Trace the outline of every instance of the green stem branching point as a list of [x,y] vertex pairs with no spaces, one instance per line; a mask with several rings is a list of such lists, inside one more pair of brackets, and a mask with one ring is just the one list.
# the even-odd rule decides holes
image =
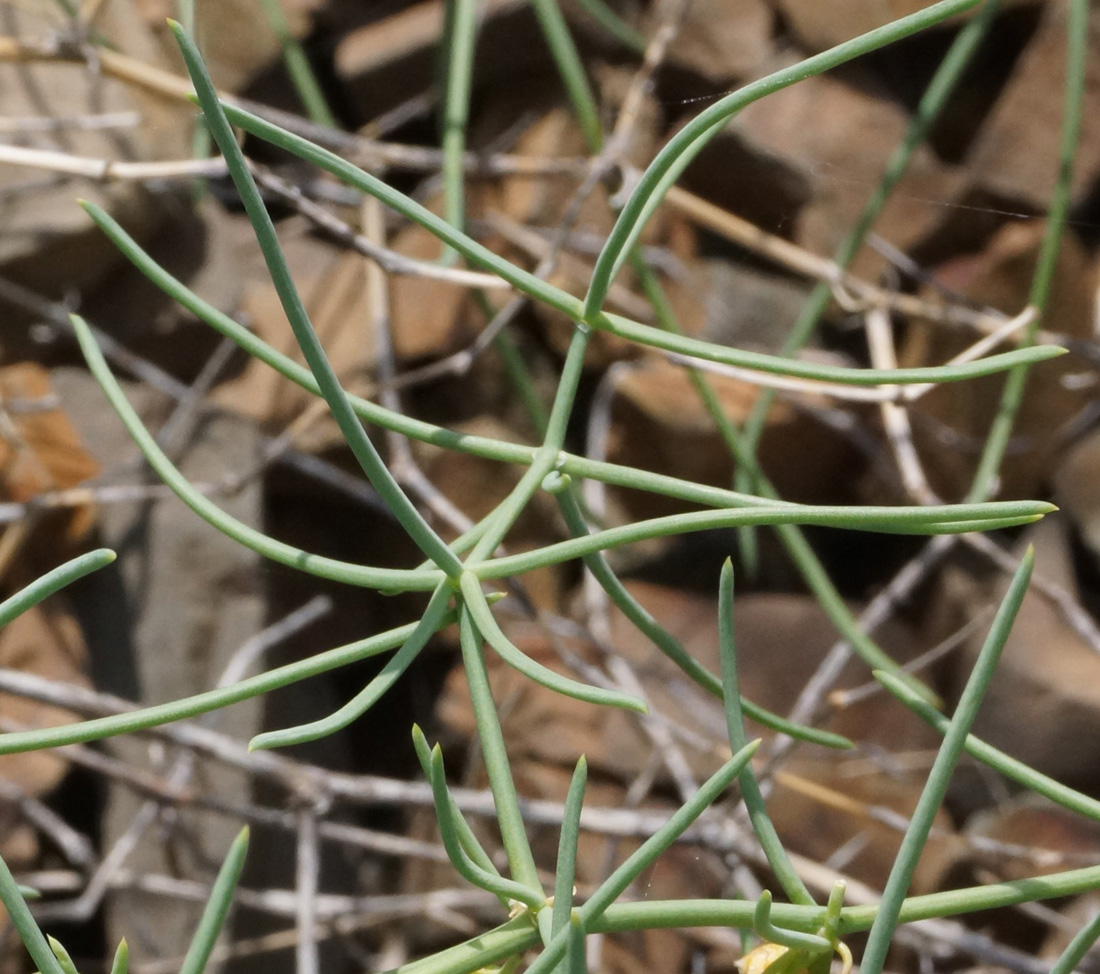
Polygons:
[[169,459],[143,424],[111,372],[87,324],[78,315],[72,315],[70,319],[88,366],[135,443],[153,469],[177,496],[197,514],[224,534],[269,559],[316,576],[357,586],[395,590],[433,590],[443,576],[438,570],[410,571],[367,567],[312,554],[266,536],[225,512],[194,488]]
[[641,713],[649,713],[644,701],[624,693],[592,686],[563,676],[524,654],[507,637],[500,628],[481,589],[481,582],[474,573],[468,571],[459,576],[464,603],[481,635],[497,653],[505,663],[540,685],[557,693],[592,704],[610,706]]
[[425,554],[450,576],[456,576],[461,569],[461,562],[428,524],[400,487],[360,423],[319,341],[281,250],[275,229],[197,48],[178,24],[170,23],[205,116],[205,121],[222,153],[261,250],[274,287],[305,359],[351,451],[371,483],[409,536]]
[[597,261],[584,305],[583,319],[592,322],[600,312],[612,281],[656,208],[690,162],[733,116],[749,104],[771,93],[836,67],[857,57],[902,39],[977,5],[981,0],[944,0],[914,14],[903,18],[749,84],[719,100],[689,122],[659,152],[633,189]]

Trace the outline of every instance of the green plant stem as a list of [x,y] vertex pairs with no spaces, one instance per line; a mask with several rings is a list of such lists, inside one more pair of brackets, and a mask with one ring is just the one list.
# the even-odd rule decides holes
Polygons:
[[832,946],[824,937],[792,930],[788,930],[776,925],[771,917],[772,903],[772,894],[766,889],[761,892],[754,909],[753,920],[753,930],[761,940],[785,946],[794,951],[813,953],[832,953]]
[[[925,91],[911,119],[905,135],[888,160],[884,174],[874,193],[865,203],[856,221],[833,255],[833,262],[842,270],[849,269],[865,240],[906,171],[915,152],[924,142],[988,31],[1000,8],[1000,0],[986,0],[981,10],[960,30]],[[803,347],[818,325],[832,298],[832,283],[823,280],[817,284],[782,347],[781,354],[792,355]],[[749,449],[755,449],[775,395],[774,390],[763,389],[743,427],[743,434]]]
[[631,523],[545,546],[540,549],[476,563],[470,560],[467,569],[483,580],[508,577],[612,548],[660,537],[745,525],[780,525],[793,523],[895,534],[917,534],[962,533],[978,529],[1032,523],[1051,510],[1042,502],[1002,502],[1006,507],[989,509],[987,518],[973,518],[948,506],[901,508],[803,506],[796,509],[780,507],[771,510],[754,508],[696,511]]
[[72,559],[43,575],[0,604],[0,627],[3,627],[51,595],[80,579],[114,562],[116,558],[115,553],[108,549],[97,549]]
[[[746,746],[747,740],[744,729],[737,668],[734,623],[734,583],[732,562],[727,558],[721,569],[718,612],[718,633],[727,730],[731,752],[736,753]],[[769,814],[750,761],[745,766],[738,779],[740,788],[752,826],[773,873],[791,902],[807,905],[815,905],[814,899],[794,868],[784,848]]]
[[452,587],[444,580],[436,588],[421,619],[400,649],[388,660],[379,673],[351,700],[332,714],[322,719],[294,727],[263,733],[254,737],[248,745],[249,751],[295,745],[323,738],[343,729],[372,707],[397,681],[417,657],[429,640],[444,624],[452,594]]
[[[475,835],[448,791],[447,797],[451,820],[454,824],[462,848],[472,861],[488,873],[499,876],[499,871]],[[414,723],[412,729],[412,737],[416,753],[426,779],[431,780],[432,770],[432,752],[420,727]]]
[[532,425],[540,439],[545,437],[549,421],[549,414],[536,387],[526,363],[510,333],[506,329],[501,331],[493,338],[493,345],[502,360],[506,372],[516,391]]
[[[938,383],[963,380],[1002,371],[1023,363],[1034,363],[1066,353],[1056,346],[1039,346],[991,356],[980,361],[920,369],[898,370],[871,370],[826,366],[758,353],[751,353],[667,334],[618,315],[596,312],[584,319],[580,300],[506,261],[400,193],[332,153],[232,105],[223,102],[222,109],[232,122],[246,131],[328,171],[341,180],[373,196],[458,250],[472,264],[497,274],[524,294],[564,313],[575,321],[587,320],[590,325],[636,342],[726,364],[777,374],[853,385]],[[945,0],[924,13],[946,6],[971,6],[979,0]]]
[[591,150],[596,151],[602,143],[603,135],[598,112],[588,82],[584,67],[559,6],[557,0],[531,0],[531,4],[572,105],[586,142]]
[[624,693],[591,686],[563,676],[527,656],[514,646],[500,628],[491,611],[476,575],[468,571],[460,575],[460,585],[464,602],[478,631],[505,663],[541,686],[571,698],[598,705],[610,706],[639,713],[649,713],[645,701]]
[[[1001,6],[1000,0],[986,0],[981,10],[960,30],[921,98],[902,140],[889,159],[881,181],[833,256],[834,263],[842,270],[848,270],[893,192],[907,170],[915,152],[924,142],[988,31]],[[781,349],[781,354],[793,355],[804,346],[816,329],[832,299],[833,284],[822,280],[815,286]],[[762,388],[743,425],[744,447],[754,455],[775,397],[775,390]],[[752,493],[757,475],[752,468],[739,466],[735,474],[735,489]],[[755,564],[755,533],[748,529],[741,537],[748,565]]]
[[119,943],[114,956],[109,974],[129,974],[129,953],[128,944],[125,938],[122,938]]
[[[1039,312],[1023,333],[1021,343],[1025,345],[1033,344],[1049,299],[1071,202],[1074,161],[1081,134],[1082,112],[1090,38],[1089,16],[1090,0],[1068,0],[1066,85],[1059,155],[1059,174],[1049,210],[1047,224],[1029,294],[1029,305]],[[1021,364],[1007,375],[996,415],[986,439],[968,499],[982,500],[992,495],[1025,393],[1028,368]]]
[[632,191],[596,263],[584,305],[583,320],[592,321],[601,310],[612,281],[649,218],[660,204],[665,193],[707,142],[723,128],[731,117],[756,100],[804,79],[820,74],[852,59],[904,38],[975,6],[981,0],[944,0],[910,16],[898,19],[887,25],[751,83],[719,100],[694,118],[661,149]]
[[446,786],[445,771],[441,749],[437,744],[430,754],[429,775],[441,838],[449,858],[460,875],[473,885],[488,891],[506,901],[511,900],[524,904],[533,910],[539,909],[545,902],[544,894],[515,881],[503,878],[498,874],[481,867],[470,858],[460,842],[458,829],[451,813],[453,803]]
[[308,117],[313,123],[335,129],[338,124],[329,106],[303,47],[291,30],[280,0],[261,0],[265,16],[277,38],[287,72],[294,88],[306,111]]
[[[720,701],[724,699],[722,680],[697,661],[679,641],[652,616],[630,593],[610,568],[601,552],[583,556],[584,563],[608,596],[630,622],[691,680]],[[749,717],[762,725],[795,738],[829,747],[846,749],[852,747],[851,741],[840,735],[794,724],[742,697],[739,703]],[[573,537],[586,537],[589,532],[573,488],[566,483],[556,494],[563,516]]]
[[484,559],[501,544],[507,532],[541,486],[543,480],[558,465],[583,368],[590,332],[586,326],[578,324],[574,327],[549,418],[543,444],[536,453],[530,466],[510,493],[486,519],[487,529],[471,552],[466,564]]
[[551,929],[551,936],[558,934],[568,924],[573,908],[576,861],[580,830],[580,820],[587,777],[587,761],[583,754],[577,763],[564,804],[557,859]]
[[[443,217],[448,223],[460,230],[464,229],[466,219],[464,158],[476,43],[477,0],[446,0],[447,14],[443,40],[446,49],[442,142]],[[444,262],[453,262],[457,256],[454,250],[446,247],[443,257]]]
[[[973,735],[968,735],[965,746],[967,753],[1011,780],[1066,808],[1100,823],[1100,802],[1041,773]],[[950,726],[950,719],[915,694],[892,674],[876,672],[875,677],[894,697],[941,734],[946,734]]]
[[67,974],[34,919],[6,862],[0,856],[0,899],[7,911],[11,922],[35,964],[40,974]]
[[[170,702],[125,713],[54,727],[0,734],[0,755],[88,742],[195,717],[398,648],[411,637],[419,623],[413,623],[274,669],[231,685]],[[440,628],[456,622],[456,613],[451,611],[444,616]]]
[[[172,298],[250,355],[309,392],[320,396],[319,387],[310,371],[261,340],[234,320],[203,300],[160,266],[104,210],[86,200],[82,205],[92,219],[139,271]],[[539,448],[456,432],[403,415],[359,397],[351,396],[350,400],[357,415],[365,421],[432,445],[506,463],[530,465],[538,454]],[[721,489],[564,453],[561,458],[561,469],[573,475],[601,480],[610,484],[663,493],[689,502],[718,507],[768,505],[766,500]]]
[[50,947],[62,968],[65,974],[79,974],[75,965],[70,955],[62,943],[52,936],[47,935],[47,941]]
[[1051,968],[1050,974],[1071,974],[1078,966],[1100,935],[1100,912],[1098,912],[1073,938]]
[[192,41],[177,23],[172,28],[205,115],[205,121],[221,151],[252,226],[274,286],[302,353],[351,451],[371,483],[414,543],[447,574],[454,577],[461,571],[461,562],[428,524],[400,487],[364,430],[335,374],[319,341],[281,251],[273,224],[200,56]]
[[199,924],[180,968],[179,974],[204,974],[218,937],[225,924],[239,877],[243,869],[249,841],[249,828],[245,827],[233,842],[216,878]]
[[728,347],[668,332],[656,327],[642,324],[615,314],[601,312],[594,315],[593,326],[635,343],[709,361],[772,374],[814,380],[831,381],[853,386],[900,385],[953,382],[982,377],[1011,369],[1023,364],[1028,365],[1063,355],[1067,351],[1059,346],[1038,345],[989,356],[969,362],[929,368],[887,369],[827,367],[815,363]]
[[937,755],[894,862],[875,917],[860,966],[861,974],[881,974],[897,923],[922,850],[926,843],[956,765],[964,751],[967,738],[1027,590],[1034,564],[1034,552],[1029,548],[1007,591],[969,678]]
[[311,554],[266,536],[223,511],[195,489],[171,462],[141,421],[112,374],[87,325],[79,316],[73,315],[71,319],[77,339],[90,370],[133,440],[156,473],[189,508],[224,534],[267,558],[307,573],[357,586],[395,590],[433,590],[439,583],[442,574],[436,570],[416,572],[366,567]]
[[[903,672],[896,662],[867,635],[851,612],[798,525],[786,524],[776,527],[777,535],[810,590],[836,629],[868,666],[882,668],[898,674],[919,692],[935,700],[934,695],[915,678]],[[744,443],[742,436],[727,415],[707,375],[699,369],[688,368],[689,378],[739,468],[752,472],[752,480],[763,502],[784,503],[760,467],[753,450]],[[636,262],[639,278],[654,309],[659,326],[670,333],[679,334],[679,325],[656,277],[643,262]],[[756,546],[750,525],[737,529],[743,545],[748,535],[750,552]]]
[[467,607],[462,606],[459,617],[461,652],[481,747],[503,842],[513,879],[545,897],[525,829],[496,708],[493,698],[485,665],[481,641]]
[[[1100,888],[1100,865],[1060,873],[906,898],[899,917],[900,924],[949,917],[1076,895]],[[611,905],[601,917],[587,925],[587,933],[622,933],[646,930],[704,927],[752,930],[755,903],[742,900],[716,899],[682,899],[667,901],[645,900]],[[538,946],[539,935],[524,918],[516,918],[467,942],[395,969],[393,974],[471,974],[482,966]],[[826,908],[777,903],[772,909],[773,920],[786,929],[813,932],[822,927]],[[841,912],[837,933],[843,937],[870,929],[878,910],[877,905],[846,907]]]
[[[734,781],[759,747],[760,741],[756,740],[742,748],[698,789],[667,821],[604,880],[578,911],[584,928],[594,930],[600,919],[645,869],[649,868]],[[528,968],[528,974],[546,974],[563,959],[568,943],[568,930],[558,933]]]
[[575,4],[583,10],[608,33],[625,46],[640,54],[645,54],[647,43],[645,36],[625,21],[603,0],[574,0]]

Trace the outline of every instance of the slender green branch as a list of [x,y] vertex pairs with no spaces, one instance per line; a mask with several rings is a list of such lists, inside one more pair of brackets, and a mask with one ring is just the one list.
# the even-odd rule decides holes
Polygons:
[[280,0],[261,0],[265,16],[279,43],[285,67],[296,92],[303,105],[310,120],[319,125],[336,128],[338,124],[329,106],[317,77],[301,44],[291,30]]
[[[307,391],[320,394],[317,382],[309,371],[258,338],[232,319],[204,301],[165,271],[108,215],[96,205],[85,202],[83,206],[92,218],[137,268],[167,294],[223,335],[236,343],[247,353],[268,365]],[[654,492],[689,503],[712,507],[799,507],[791,502],[745,494],[579,456],[561,451],[555,468],[574,477],[595,479],[614,486]],[[540,448],[459,433],[396,413],[367,400],[352,396],[350,402],[357,415],[365,421],[432,445],[464,452],[500,462],[531,465],[540,454]],[[858,645],[859,635],[842,629],[843,634]],[[797,562],[806,551],[811,559],[812,551],[806,545],[803,553],[791,551]],[[433,587],[426,577],[422,589]]]
[[557,858],[551,930],[552,935],[558,934],[569,921],[573,908],[576,861],[580,830],[580,820],[587,777],[587,762],[583,754],[578,761],[564,803]]
[[[823,936],[785,929],[776,925],[772,919],[772,894],[766,889],[761,892],[754,909],[753,918],[753,931],[763,940],[785,946],[792,950],[813,953],[832,953],[832,946]],[[812,899],[810,903],[805,905],[813,905]]]
[[418,656],[431,637],[444,625],[452,593],[450,585],[444,581],[438,585],[421,619],[398,652],[389,659],[378,674],[350,701],[327,717],[299,726],[263,733],[254,737],[249,744],[249,751],[289,746],[313,741],[333,734],[347,726],[371,708],[396,682]]
[[465,604],[482,636],[498,654],[504,662],[543,687],[572,698],[598,705],[610,706],[647,714],[648,709],[644,701],[624,693],[591,686],[566,677],[548,668],[527,656],[514,646],[500,628],[490,609],[478,578],[474,573],[467,571],[460,576],[461,590]]
[[317,165],[348,184],[374,197],[406,218],[427,230],[465,257],[472,265],[495,273],[518,290],[575,319],[579,318],[582,305],[579,300],[497,255],[437,215],[375,177],[325,149],[235,106],[222,102],[222,108],[232,124],[259,138]]
[[1050,974],[1072,974],[1100,936],[1100,911],[1088,923],[1079,930],[1051,968]]
[[539,909],[545,902],[545,896],[541,892],[482,868],[468,856],[459,839],[458,828],[452,816],[453,801],[447,789],[442,752],[438,743],[430,754],[429,775],[441,838],[448,856],[458,873],[473,885],[486,890],[506,900],[512,900],[526,905],[533,910]]
[[[499,876],[500,872],[471,829],[448,790],[447,797],[451,821],[454,825],[462,848],[466,854],[475,864],[488,873]],[[430,781],[432,774],[432,752],[419,725],[414,724],[412,728],[412,737],[416,753],[426,779]]]
[[0,605],[0,627],[4,626],[48,597],[79,579],[112,563],[116,557],[115,553],[108,549],[96,549],[73,559],[50,571],[4,601]]
[[268,537],[223,511],[195,489],[169,459],[145,427],[112,374],[88,326],[79,316],[72,315],[71,322],[90,370],[132,438],[152,468],[179,498],[197,514],[224,534],[269,559],[313,575],[357,586],[395,590],[432,590],[440,583],[441,573],[435,570],[417,572],[367,567],[315,555]]
[[[419,623],[412,623],[384,633],[318,654],[307,659],[282,666],[223,688],[214,689],[197,695],[134,711],[55,727],[9,733],[0,735],[0,755],[88,742],[195,717],[266,693],[397,648],[410,638]],[[441,628],[456,621],[456,615],[452,610],[443,619]]]
[[[1033,769],[1021,761],[1013,758],[977,737],[968,735],[965,746],[967,753],[1011,780],[1063,807],[1100,823],[1100,802]],[[950,726],[950,719],[916,694],[892,674],[875,671],[875,678],[897,699],[919,717],[942,734],[946,734]]]
[[597,261],[584,307],[584,319],[592,322],[601,310],[612,281],[649,218],[660,204],[664,195],[691,161],[737,112],[766,95],[836,67],[852,59],[904,38],[975,6],[981,0],[944,0],[910,16],[898,19],[883,27],[751,83],[723,98],[696,116],[662,148],[632,191]]
[[129,953],[128,944],[125,938],[122,938],[119,943],[114,956],[109,974],[129,974]]
[[40,974],[67,974],[34,919],[6,862],[0,856],[0,900],[6,909],[11,922],[35,964]]
[[249,842],[249,830],[246,825],[234,840],[216,878],[199,923],[180,968],[180,974],[201,974],[205,971],[219,935],[225,924],[232,902],[237,883],[242,872]]
[[[443,155],[442,173],[444,202],[444,219],[457,229],[464,230],[466,216],[464,158],[476,42],[477,0],[447,0],[447,17],[442,42],[445,47],[445,91],[443,113],[442,149]],[[448,248],[443,256],[446,261],[453,261],[456,252]]]
[[543,444],[536,453],[529,468],[506,498],[486,519],[487,529],[474,547],[466,564],[484,559],[500,545],[508,531],[542,485],[543,479],[559,465],[560,457],[583,369],[590,331],[585,325],[575,325],[551,409]]
[[[842,271],[849,268],[896,187],[906,172],[915,152],[924,142],[985,37],[1000,9],[1000,0],[986,0],[982,8],[959,32],[928,85],[911,119],[905,135],[890,157],[879,185],[864,205],[855,223],[845,236],[833,257],[834,262]],[[782,354],[793,355],[811,336],[832,300],[833,288],[830,282],[822,281],[816,285],[783,345]],[[754,451],[764,427],[765,420],[774,398],[774,390],[761,390],[744,425],[743,431],[747,447]],[[737,483],[738,489],[750,489],[751,472],[738,470],[745,477]]]
[[1034,551],[1028,549],[997,613],[985,643],[975,664],[940,748],[895,859],[874,920],[860,966],[861,974],[880,974],[921,852],[925,845],[956,765],[964,751],[967,738],[1027,590],[1034,564]]
[[574,0],[574,2],[598,23],[608,33],[625,46],[640,54],[644,54],[647,44],[645,36],[634,28],[624,20],[603,0]]
[[[650,867],[733,782],[748,763],[761,743],[757,739],[741,749],[699,788],[669,819],[602,882],[578,912],[586,929],[595,930],[601,918],[644,870]],[[568,942],[568,929],[558,933],[528,969],[528,974],[546,974],[562,961]]]
[[[731,561],[727,558],[721,570],[718,615],[718,630],[727,730],[731,751],[736,753],[746,746],[747,740],[744,730],[737,668],[733,614],[734,606],[733,570]],[[742,795],[754,830],[774,874],[790,900],[805,905],[815,905],[814,899],[794,868],[784,848],[768,812],[750,761],[745,766],[738,779]]]
[[527,838],[515,785],[512,778],[505,745],[485,666],[481,641],[468,608],[463,605],[459,617],[462,657],[483,756],[496,809],[498,822],[513,878],[534,892],[541,893],[545,899],[529,842]]
[[[1025,363],[1031,364],[1065,353],[1056,346],[1039,346],[988,357],[975,362],[933,368],[900,370],[849,369],[795,361],[778,356],[740,351],[687,338],[679,338],[622,317],[596,311],[586,319],[592,326],[640,343],[718,362],[778,374],[854,385],[939,383],[988,375]],[[500,258],[411,200],[334,154],[231,105],[222,104],[225,114],[239,127],[329,171],[343,181],[381,200],[458,250],[470,263],[496,273],[528,296],[562,312],[576,321],[582,319],[580,301]],[[947,6],[965,7],[979,0],[945,0],[928,11]]]
[[[1081,133],[1082,115],[1090,39],[1090,0],[1068,0],[1066,85],[1059,156],[1059,175],[1048,213],[1046,230],[1031,285],[1028,303],[1039,312],[1023,334],[1022,342],[1030,345],[1034,342],[1048,303],[1071,202],[1074,162]],[[1013,370],[1006,379],[997,412],[983,448],[968,499],[985,499],[994,493],[998,476],[1024,396],[1029,368],[1022,364]]]
[[[583,557],[584,563],[608,596],[632,624],[641,632],[672,662],[700,687],[719,700],[724,700],[722,681],[694,658],[683,645],[648,612],[629,592],[611,569],[602,553],[596,552]],[[764,726],[797,739],[829,747],[846,749],[852,747],[851,741],[840,735],[792,723],[742,697],[741,706],[749,717]],[[589,532],[573,489],[568,483],[555,493],[570,532],[576,537],[588,536]]]
[[669,332],[659,328],[634,322],[616,314],[600,313],[594,317],[592,326],[637,343],[701,359],[777,375],[857,386],[923,384],[962,381],[994,374],[1023,365],[1030,365],[1066,354],[1066,350],[1058,346],[1038,345],[984,357],[973,361],[942,366],[901,369],[850,368],[825,365],[723,346]]
[[585,139],[590,151],[598,151],[604,140],[597,107],[588,82],[584,67],[559,6],[557,0],[531,0],[531,5],[537,18]]
[[[898,922],[907,923],[972,913],[1076,895],[1100,888],[1100,865],[1060,873],[906,898]],[[688,927],[716,927],[752,930],[755,903],[742,900],[718,899],[684,899],[668,901],[647,900],[614,904],[588,926],[588,933],[612,933]],[[516,918],[467,942],[395,969],[391,974],[472,974],[485,963],[490,964],[537,946],[539,937],[525,918]],[[772,909],[773,920],[786,929],[812,932],[822,928],[826,908],[777,903]],[[842,909],[837,931],[841,937],[870,929],[879,907],[870,905]]]
[[1044,502],[1001,502],[1020,506],[1018,512],[1011,508],[989,508],[989,518],[970,518],[961,511],[957,521],[953,507],[878,508],[807,506],[798,508],[711,510],[674,515],[628,524],[545,546],[538,550],[492,559],[479,563],[467,562],[468,569],[484,580],[508,577],[612,548],[651,539],[699,531],[747,525],[781,525],[794,523],[886,533],[915,534],[965,533],[977,529],[990,529],[1032,523],[1051,510]]
[[172,28],[205,115],[205,121],[223,154],[235,186],[248,216],[278,297],[307,363],[352,453],[372,484],[414,543],[448,575],[455,576],[461,571],[461,562],[429,525],[409,499],[388,469],[354,412],[320,343],[282,253],[274,227],[233,131],[221,107],[217,93],[194,44],[177,23]]

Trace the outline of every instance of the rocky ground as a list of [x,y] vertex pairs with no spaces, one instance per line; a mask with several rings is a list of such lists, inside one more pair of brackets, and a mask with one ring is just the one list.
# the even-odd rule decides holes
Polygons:
[[[0,720],[6,730],[175,698],[410,621],[423,602],[333,586],[265,562],[194,517],[149,473],[75,349],[67,312],[84,314],[143,418],[188,478],[239,519],[289,543],[347,560],[407,567],[419,556],[360,475],[334,424],[308,395],[242,354],[149,284],[93,225],[76,200],[96,201],[194,292],[291,354],[291,331],[220,161],[209,159],[165,18],[179,13],[171,0],[0,0],[0,597],[97,544],[117,549],[119,562],[0,631]],[[242,819],[253,823],[254,845],[225,956],[242,972],[318,962],[327,973],[394,966],[483,929],[495,904],[465,890],[443,855],[407,731],[414,718],[444,740],[471,814],[486,811],[484,780],[453,634],[445,634],[376,709],[341,735],[257,760],[244,752],[250,735],[329,714],[375,672],[368,663],[205,718],[195,739],[170,728],[141,738],[0,759],[0,852],[18,875],[45,893],[38,915],[91,974],[125,933],[139,974],[175,971],[215,867]],[[1053,499],[1062,510],[1025,531],[944,542],[815,530],[806,534],[842,595],[897,660],[913,661],[950,703],[968,673],[1005,580],[1028,543],[1038,550],[1038,571],[976,732],[1057,779],[1100,797],[1100,643],[1096,308],[1100,217],[1100,11],[1095,11],[1072,208],[1040,337],[1072,352],[1034,372],[1000,477],[999,497]],[[561,0],[614,142],[582,197],[591,162],[532,13],[522,0],[484,0],[468,131],[468,228],[492,249],[582,295],[622,181],[721,93],[928,4],[913,0],[630,0],[614,4],[629,30],[611,35],[579,1]],[[950,101],[919,148],[803,356],[845,364],[939,365],[1025,308],[1058,168],[1066,47],[1063,0],[1007,1]],[[686,333],[739,347],[777,352],[879,180],[962,21],[955,21],[750,105],[694,161],[646,231],[643,246]],[[435,273],[439,242],[313,169],[247,139],[292,271],[335,368],[350,389],[429,422],[504,440],[538,442],[498,347],[482,340],[488,312],[460,276]],[[589,803],[613,810],[584,835],[582,883],[595,882],[721,758],[723,714],[596,595],[574,565],[525,576],[508,633],[529,654],[564,673],[579,662],[637,682],[663,719],[646,722],[551,695],[503,667],[493,676],[521,792],[531,798],[536,851],[553,863],[558,808],[577,752],[589,755]],[[197,37],[218,87],[261,111],[295,114],[298,127],[437,211],[442,200],[435,74],[443,0],[281,0],[287,28],[313,64],[333,122],[306,121],[261,0],[197,0]],[[855,752],[773,748],[771,811],[786,843],[823,877],[850,876],[850,903],[880,891],[939,737],[870,686],[866,667],[851,661],[802,709],[859,744]],[[999,376],[931,391],[903,411],[912,447],[880,406],[799,389],[780,393],[760,437],[759,458],[782,497],[809,503],[918,503],[966,496],[999,398]],[[604,334],[590,348],[570,450],[723,487],[735,467],[681,364]],[[961,769],[914,883],[917,893],[1097,862],[1100,826],[1023,795],[975,765]],[[839,637],[772,532],[758,532],[755,571],[739,571],[738,626],[745,695],[788,713]],[[745,539],[719,532],[619,550],[613,560],[632,592],[711,669],[717,669],[717,568]],[[1045,968],[1097,901],[1079,900],[909,930],[894,969]],[[451,538],[492,509],[520,476],[515,469],[379,433],[378,440],[436,528]],[[752,895],[768,877],[748,855],[731,808],[726,829],[674,848],[636,896]],[[612,937],[600,943],[599,971],[730,971],[742,944],[731,930]],[[519,305],[507,328],[541,395],[552,391],[570,332],[556,312]],[[594,488],[585,498],[598,519],[612,525],[686,508],[650,495]],[[568,536],[550,501],[530,508],[506,540],[518,552]],[[760,393],[745,377],[711,376],[728,416],[746,421]],[[652,321],[636,281],[625,274],[609,295],[611,309]],[[8,931],[3,968],[22,969]],[[486,290],[489,311],[503,309],[511,295]]]

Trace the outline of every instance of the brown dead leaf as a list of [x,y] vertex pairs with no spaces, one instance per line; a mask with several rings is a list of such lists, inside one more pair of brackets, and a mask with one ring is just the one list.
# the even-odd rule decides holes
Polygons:
[[[70,421],[55,400],[48,372],[32,362],[0,368],[0,498],[21,503],[31,501],[37,494],[74,487],[99,473],[99,466],[85,448]],[[63,552],[78,543],[91,528],[95,518],[95,507],[91,503],[40,515],[30,521],[23,521],[4,531],[5,545],[12,543],[9,531],[22,534],[18,547],[27,543],[30,529],[37,542],[53,554],[59,546]],[[8,567],[0,564],[0,575]]]

